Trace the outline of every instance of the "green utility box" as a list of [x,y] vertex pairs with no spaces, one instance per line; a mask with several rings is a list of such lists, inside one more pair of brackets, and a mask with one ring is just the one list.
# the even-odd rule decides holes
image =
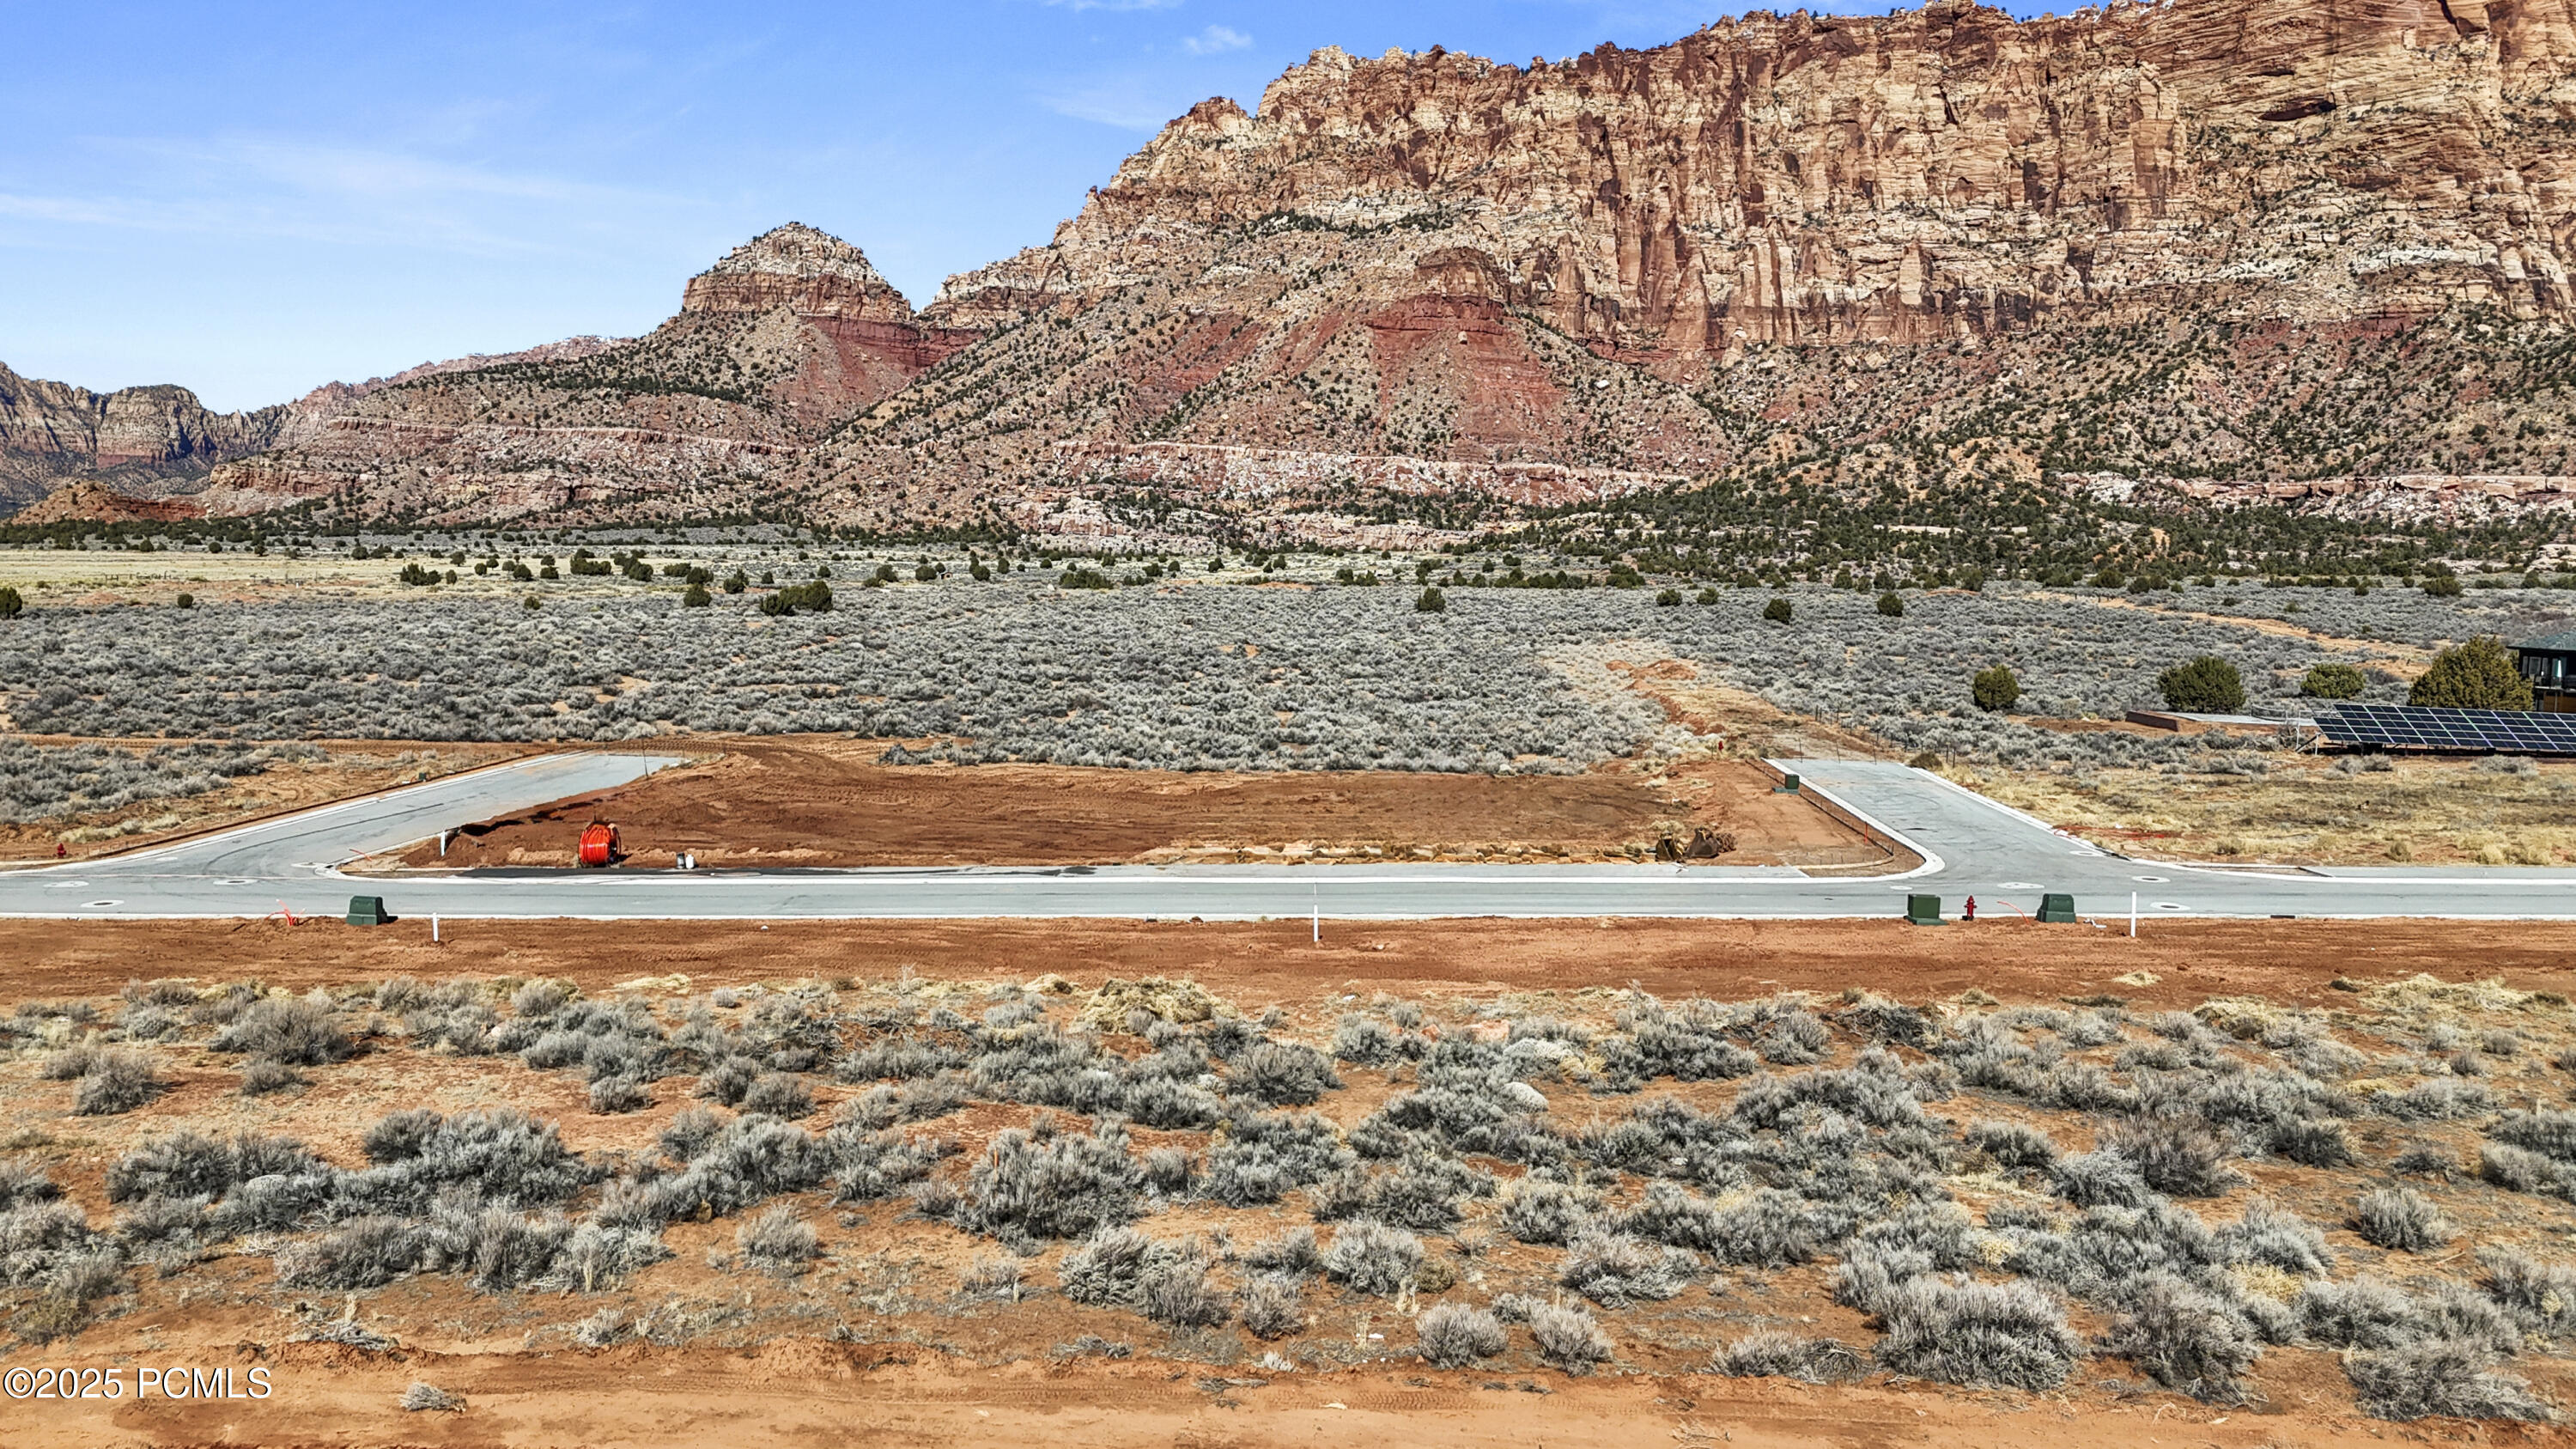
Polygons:
[[1801,785],[1800,775],[1793,773],[1786,773],[1783,778],[1783,783],[1776,787],[1774,793],[1799,793]]
[[2072,895],[2068,893],[2045,893],[2036,919],[2042,923],[2077,924]]
[[352,896],[345,921],[352,926],[379,926],[389,924],[395,919],[385,908],[383,898],[375,896]]
[[1940,899],[1937,895],[1921,894],[1908,894],[1905,921],[1910,924],[1924,926],[1935,926],[1943,924],[1940,909]]

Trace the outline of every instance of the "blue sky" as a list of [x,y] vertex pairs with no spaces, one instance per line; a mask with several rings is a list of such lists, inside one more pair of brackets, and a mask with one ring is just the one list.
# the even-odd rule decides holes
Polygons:
[[1211,94],[1253,105],[1269,79],[1327,43],[1365,54],[1432,46],[1514,60],[1668,41],[1725,12],[1651,0],[1500,0],[1496,3],[1252,3],[1248,0],[954,0],[941,4],[445,3],[430,5],[186,3],[69,5],[0,0],[0,126],[15,140],[0,156],[0,359],[22,373],[98,388],[177,381],[221,409],[285,401],[328,379],[356,380],[440,357],[506,350],[578,333],[636,334],[675,311],[682,281],[733,245],[783,220],[803,220],[855,242],[919,306],[947,276],[1038,242],[1161,123]]

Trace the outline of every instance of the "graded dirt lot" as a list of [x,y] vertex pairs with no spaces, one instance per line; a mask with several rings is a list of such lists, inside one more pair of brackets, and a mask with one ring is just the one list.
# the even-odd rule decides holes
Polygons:
[[[170,1368],[265,1370],[268,1399],[8,1403],[7,1445],[655,1445],[852,1443],[1258,1446],[1371,1442],[1438,1445],[2209,1445],[2243,1449],[2433,1438],[2512,1444],[2562,1442],[2555,1426],[2363,1419],[2335,1353],[2312,1345],[2267,1349],[2241,1401],[2204,1404],[2145,1381],[2117,1356],[2091,1358],[2046,1393],[1971,1389],[1878,1372],[1841,1386],[1707,1373],[1708,1353],[1762,1326],[1870,1345],[1873,1329],[1827,1295],[1828,1262],[1720,1270],[1669,1299],[1598,1310],[1618,1353],[1589,1376],[1539,1361],[1518,1327],[1507,1351],[1475,1368],[1434,1369],[1412,1355],[1418,1302],[1310,1285],[1302,1330],[1258,1340],[1234,1325],[1162,1329],[1128,1309],[1074,1304],[1056,1288],[1063,1246],[1028,1259],[1019,1289],[960,1286],[1008,1253],[884,1198],[833,1205],[826,1191],[789,1197],[822,1235],[821,1258],[800,1274],[760,1272],[736,1248],[740,1214],[668,1225],[669,1258],[602,1290],[476,1291],[456,1273],[422,1272],[354,1292],[281,1285],[271,1255],[283,1240],[255,1235],[168,1267],[139,1266],[76,1333],[38,1344],[21,1318],[0,1370]],[[243,1096],[240,1054],[208,1049],[198,1028],[152,1045],[169,1087],[146,1107],[113,1116],[72,1115],[73,1082],[44,1078],[40,1049],[0,1059],[0,1154],[40,1164],[93,1222],[108,1223],[104,1168],[172,1127],[293,1136],[336,1164],[365,1162],[359,1130],[395,1109],[515,1106],[560,1125],[566,1147],[605,1163],[640,1160],[695,1095],[689,1074],[660,1079],[638,1112],[592,1113],[578,1072],[421,1048],[366,984],[392,977],[476,982],[506,1007],[516,982],[561,976],[599,1002],[636,998],[676,1023],[685,1008],[746,1031],[768,1002],[830,997],[851,1022],[885,1011],[977,1014],[1005,999],[1074,1025],[1110,978],[1188,977],[1280,1039],[1321,1042],[1354,1010],[1443,1037],[1490,1042],[1520,1020],[1605,1028],[1627,990],[1741,1001],[1800,991],[1827,1017],[1857,987],[1946,1014],[2124,1000],[2129,1018],[2258,996],[2203,1015],[2221,1051],[2257,1053],[2270,1009],[2312,1008],[2348,1041],[2403,1050],[2420,1030],[2512,1030],[2526,1045],[2482,1068],[2509,1101],[2563,1102],[2563,1074],[2543,1060],[2570,1035],[2564,994],[2576,989],[2576,927],[2292,922],[2158,924],[2142,939],[2008,921],[1918,931],[1887,923],[1476,922],[1331,927],[1319,948],[1290,925],[851,923],[692,927],[564,922],[469,924],[435,947],[421,927],[0,922],[0,1000],[24,1023],[88,997],[107,1020],[138,963],[209,986],[254,975],[274,989],[332,988],[359,1050],[280,1092]],[[2254,1181],[2189,1206],[2221,1223],[2262,1195],[2324,1224],[2345,1273],[2474,1275],[2473,1249],[2503,1243],[2565,1253],[2564,1207],[2476,1182],[2439,1189],[2465,1232],[2450,1247],[2401,1261],[2342,1230],[2336,1214],[2401,1145],[2474,1153],[2473,1129],[2362,1116],[2354,1125],[2361,1164],[2320,1172],[2269,1159],[2244,1164]],[[1429,1244],[1450,1296],[1475,1302],[1549,1278],[1559,1254],[1495,1230],[1479,1220]],[[1580,1136],[1662,1096],[1722,1114],[1744,1081],[1652,1082],[1639,1097],[1544,1078],[1551,1114]],[[1233,1255],[1296,1225],[1300,1211],[1174,1200],[1138,1224],[1158,1241],[1191,1234]],[[917,1126],[963,1142],[954,1173],[999,1131],[1043,1118],[1082,1132],[1080,1115],[980,1100]],[[1318,1110],[1348,1131],[1413,1085],[1413,1068],[1345,1065]],[[1990,1092],[1965,1092],[1935,1104],[1942,1116],[2034,1119],[2077,1151],[2085,1125]],[[2048,1202],[2010,1174],[1961,1166],[1948,1187],[1978,1211]],[[2565,1361],[2536,1342],[2508,1366],[2546,1397],[2576,1392]],[[817,1070],[812,1131],[866,1090]],[[403,1412],[397,1401],[416,1382],[461,1398],[454,1411]],[[1136,1147],[1201,1148],[1197,1134],[1136,1129]],[[1122,1053],[1150,1049],[1111,1013],[1094,1025]],[[2463,981],[2466,962],[2494,988],[2409,984],[2418,971]],[[2107,1315],[2080,1305],[2070,1322],[2088,1340],[2108,1329]],[[32,1313],[25,1289],[0,1288],[0,1303]]]
[[702,866],[863,866],[917,864],[1096,864],[1163,861],[1641,859],[1664,837],[1686,846],[1698,829],[1726,833],[1737,842],[1721,863],[1872,867],[1891,857],[1797,796],[1774,794],[1775,779],[1749,760],[1698,758],[1649,773],[1624,768],[1579,775],[1495,775],[1382,772],[1192,773],[1031,765],[883,765],[888,742],[805,736],[791,740],[673,741],[708,755],[625,787],[466,827],[441,858],[434,842],[402,853],[406,866],[571,865],[579,828],[594,818],[615,821],[633,867],[668,869],[676,852],[691,851]]

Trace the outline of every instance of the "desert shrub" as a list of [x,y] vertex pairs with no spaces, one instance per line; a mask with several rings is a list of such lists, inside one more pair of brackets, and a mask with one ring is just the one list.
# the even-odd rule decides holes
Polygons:
[[2168,709],[2191,713],[2235,713],[2243,708],[2246,698],[2241,676],[2233,663],[2213,655],[2203,655],[2160,672],[2155,682]]
[[1331,1054],[1335,1059],[1364,1067],[1383,1067],[1407,1056],[1409,1047],[1417,1043],[1418,1039],[1401,1034],[1385,1023],[1359,1013],[1346,1013],[1339,1019],[1331,1045]]
[[959,1291],[966,1296],[980,1298],[995,1298],[1016,1302],[1023,1296],[1024,1268],[1017,1258],[988,1255],[979,1255],[968,1268],[961,1273]]
[[982,1158],[970,1172],[955,1216],[959,1226],[1007,1239],[1084,1238],[1101,1227],[1122,1224],[1138,1216],[1143,1174],[1129,1154],[1125,1130],[1107,1122],[1088,1135],[1042,1136],[1027,1129],[1007,1129],[993,1136]]
[[414,1381],[404,1392],[399,1401],[401,1409],[412,1412],[461,1412],[467,1405],[463,1398],[423,1381]]
[[2114,1123],[2101,1134],[2102,1149],[2115,1152],[2135,1163],[2143,1180],[2153,1189],[2173,1196],[2200,1197],[2220,1196],[2244,1179],[2226,1164],[2228,1149],[2224,1141],[2203,1122],[2188,1118],[2161,1116],[2130,1119]]
[[2432,1078],[2401,1092],[2376,1094],[2371,1100],[2373,1110],[2385,1116],[2408,1121],[2447,1120],[2484,1115],[2493,1108],[2492,1094],[2480,1084],[2449,1078]]
[[1651,1183],[1641,1204],[1616,1218],[1617,1230],[1668,1245],[1707,1253],[1729,1265],[1775,1267],[1808,1261],[1818,1252],[1817,1233],[1807,1203],[1792,1192],[1764,1189],[1722,1205],[1695,1197],[1668,1183]]
[[2423,1337],[2423,1322],[2412,1301],[2400,1288],[2381,1280],[2365,1277],[2344,1282],[2322,1281],[2306,1283],[2295,1302],[2304,1334],[2316,1343],[2334,1348],[2389,1349],[2411,1345]]
[[971,1100],[970,1083],[964,1072],[950,1070],[900,1086],[880,1084],[843,1103],[836,1113],[836,1120],[877,1129],[938,1118],[956,1110]]
[[304,1085],[306,1079],[292,1067],[270,1058],[261,1057],[248,1060],[242,1069],[240,1090],[244,1096],[266,1095]]
[[1692,1253],[1652,1244],[1632,1236],[1592,1228],[1581,1231],[1569,1245],[1557,1281],[1607,1307],[1622,1308],[1637,1300],[1658,1301],[1676,1296],[1692,1277],[1697,1265]]
[[2007,665],[1995,664],[1976,672],[1971,681],[1972,701],[1978,709],[1992,713],[2008,710],[2019,698],[2021,691],[2017,676]]
[[1426,1362],[1437,1368],[1453,1369],[1502,1353],[1509,1343],[1503,1326],[1490,1310],[1461,1304],[1442,1302],[1425,1311],[1416,1321],[1418,1350]]
[[2533,1111],[2509,1111],[2488,1131],[2491,1140],[2545,1156],[2561,1163],[2576,1164],[2576,1112],[2544,1110]]
[[1355,1167],[1326,1180],[1315,1189],[1313,1213],[1321,1222],[1366,1217],[1390,1225],[1421,1230],[1446,1229],[1463,1217],[1460,1197],[1485,1193],[1491,1182],[1484,1174],[1448,1157],[1426,1156],[1413,1158],[1394,1170],[1372,1174]]
[[2576,1166],[2541,1153],[2492,1141],[2481,1143],[2478,1174],[2483,1180],[2515,1192],[2543,1194],[2576,1199]]
[[1277,1202],[1285,1192],[1314,1184],[1350,1167],[1356,1159],[1330,1120],[1313,1113],[1279,1112],[1235,1119],[1210,1147],[1202,1192],[1209,1198],[1232,1208]]
[[1265,1275],[1255,1277],[1244,1283],[1238,1294],[1237,1313],[1245,1330],[1264,1340],[1274,1340],[1298,1332],[1305,1324],[1299,1284],[1294,1280]]
[[1755,1043],[1756,1052],[1767,1062],[1778,1065],[1803,1065],[1822,1060],[1830,1048],[1830,1031],[1821,1019],[1800,1007],[1775,1013],[1765,1024]]
[[948,1047],[912,1036],[889,1036],[873,1042],[846,1055],[833,1064],[834,1075],[847,1082],[887,1079],[911,1080],[962,1067],[965,1057]]
[[1606,1069],[1612,1076],[1631,1075],[1640,1079],[1669,1076],[1681,1081],[1724,1080],[1744,1076],[1758,1069],[1761,1061],[1752,1053],[1727,1039],[1725,1020],[1711,1003],[1688,1003],[1677,1013],[1651,1001],[1621,1010],[1617,1021],[1627,1036],[1604,1043],[1603,1055]]
[[221,1198],[239,1184],[267,1175],[313,1173],[327,1166],[300,1144],[289,1139],[239,1135],[227,1142],[185,1129],[149,1143],[122,1157],[107,1170],[105,1185],[109,1202],[123,1202],[150,1196]]
[[2278,1125],[2270,1136],[2269,1149],[2277,1155],[2305,1166],[2328,1168],[2348,1165],[2356,1160],[2341,1123],[2322,1119],[2300,1119]]
[[635,1271],[672,1256],[654,1227],[626,1226],[586,1220],[575,1227],[554,1265],[553,1276],[565,1289],[586,1292],[600,1291]]
[[1144,1156],[1144,1175],[1146,1183],[1156,1191],[1169,1196],[1176,1196],[1187,1191],[1193,1179],[1193,1163],[1187,1151],[1178,1147],[1167,1146],[1150,1149]]
[[2366,1191],[2357,1201],[2351,1226],[2357,1234],[2377,1247],[2417,1253],[2446,1243],[2454,1236],[2452,1227],[2431,1202],[2409,1188]]
[[[659,1135],[658,1142],[665,1154],[675,1162],[685,1163],[693,1159],[723,1130],[726,1120],[705,1107],[689,1107],[674,1115]],[[436,1113],[425,1113],[435,1126]]]
[[2312,666],[2299,685],[2299,695],[2314,698],[2348,700],[2360,698],[2368,682],[2360,669],[2348,664],[2328,662]]
[[2488,1371],[2495,1358],[2476,1346],[2452,1340],[2436,1339],[2388,1350],[2353,1353],[2343,1359],[2360,1410],[2373,1417],[2400,1422],[2434,1416],[2480,1419],[2543,1420],[2552,1417],[2549,1409],[2531,1396],[2522,1380]]
[[419,1213],[447,1186],[469,1183],[484,1201],[501,1205],[536,1206],[560,1203],[597,1179],[597,1172],[563,1146],[557,1128],[512,1107],[465,1112],[430,1123],[407,1115],[387,1133],[386,1144],[408,1143],[408,1155],[349,1175],[341,1187],[342,1198],[369,1211]]
[[1125,1115],[1140,1125],[1168,1130],[1204,1128],[1224,1118],[1225,1104],[1213,1094],[1198,1087],[1167,1077],[1153,1076],[1129,1084],[1119,1104]]
[[2556,1263],[2539,1263],[2510,1249],[2486,1248],[2477,1253],[2483,1291],[2515,1316],[2527,1328],[2549,1334],[2576,1330],[2576,1266]]
[[2467,1284],[2445,1279],[2436,1281],[2416,1300],[2427,1338],[2468,1342],[2500,1356],[2512,1356],[2523,1347],[2523,1328],[2514,1312]]
[[2261,1341],[2247,1320],[2228,1303],[2168,1273],[2158,1273],[2133,1290],[2112,1325],[2105,1345],[2109,1352],[2127,1358],[2157,1383],[2205,1401],[2234,1402],[2242,1397],[2241,1378],[2261,1354]]
[[1251,1047],[1231,1063],[1227,1084],[1234,1093],[1271,1106],[1313,1104],[1325,1091],[1339,1089],[1342,1085],[1328,1058],[1311,1048],[1293,1044],[1266,1042]]
[[6,1211],[22,1205],[48,1201],[58,1196],[60,1190],[41,1165],[22,1158],[0,1159],[0,1211]]
[[424,1265],[469,1274],[474,1287],[487,1292],[517,1291],[549,1275],[572,1232],[572,1225],[558,1214],[525,1215],[505,1206],[452,1207],[442,1204],[429,1222]]
[[1542,1356],[1572,1374],[1588,1374],[1595,1365],[1610,1360],[1616,1348],[1590,1312],[1579,1305],[1544,1304],[1531,1308],[1527,1319]]
[[2049,1169],[2051,1190],[2079,1207],[2114,1206],[2132,1207],[2142,1205],[2152,1193],[2135,1162],[2122,1153],[2105,1150],[2062,1157]]
[[1210,1263],[1204,1249],[1194,1239],[1177,1246],[1169,1254],[1155,1255],[1146,1268],[1139,1287],[1138,1308],[1148,1319],[1172,1328],[1203,1327],[1223,1323],[1231,1315],[1231,1303],[1210,1283]]
[[739,1106],[746,1113],[760,1113],[787,1120],[805,1117],[814,1110],[814,1100],[810,1092],[796,1076],[781,1073],[770,1073],[759,1076],[741,1096]]
[[1262,1271],[1301,1279],[1315,1276],[1323,1272],[1323,1256],[1313,1228],[1302,1226],[1292,1229],[1277,1238],[1257,1244],[1244,1251],[1243,1260],[1247,1265]]
[[673,1217],[702,1209],[720,1216],[783,1194],[803,1191],[819,1184],[834,1166],[831,1156],[804,1130],[769,1117],[746,1115],[725,1123],[690,1160],[685,1171],[660,1183],[657,1189]]
[[83,1043],[45,1055],[39,1065],[39,1076],[45,1080],[63,1081],[74,1080],[86,1074],[106,1049],[95,1043]]
[[2081,1347],[2066,1325],[2063,1303],[2026,1280],[1992,1284],[1919,1276],[1895,1285],[1878,1312],[1886,1331],[1877,1351],[1882,1362],[1896,1372],[1958,1384],[2044,1390],[2063,1384]]
[[1787,1377],[1813,1384],[1837,1383],[1858,1377],[1864,1367],[1858,1351],[1835,1340],[1806,1338],[1776,1330],[1759,1330],[1716,1350],[1709,1367],[1711,1372],[1731,1377]]
[[738,1106],[761,1075],[758,1064],[744,1058],[727,1058],[709,1066],[700,1076],[695,1092],[699,1097],[727,1106]]
[[1358,1292],[1390,1297],[1417,1278],[1425,1256],[1420,1242],[1410,1231],[1367,1220],[1347,1221],[1337,1231],[1322,1264],[1325,1276]]
[[420,1227],[391,1218],[363,1218],[309,1239],[281,1245],[273,1260],[278,1281],[289,1286],[335,1289],[360,1289],[380,1286],[415,1268],[427,1247],[427,1235]]
[[1964,1133],[1966,1144],[1992,1158],[1998,1165],[2013,1169],[2044,1169],[2056,1162],[2059,1154],[2054,1141],[2046,1132],[2025,1124],[1993,1120],[1979,1120],[1969,1124]]
[[909,1140],[892,1132],[866,1133],[855,1127],[837,1127],[823,1137],[822,1154],[831,1163],[829,1174],[835,1202],[872,1200],[892,1196],[906,1185],[926,1180],[945,1150],[943,1143]]
[[782,1205],[769,1208],[742,1223],[736,1231],[736,1242],[744,1257],[769,1271],[785,1273],[801,1272],[804,1264],[820,1255],[819,1235],[793,1208]]
[[328,999],[268,997],[254,1002],[212,1038],[209,1044],[214,1050],[268,1059],[292,1066],[319,1066],[342,1060],[354,1049],[350,1041],[337,1025]]
[[628,1337],[635,1330],[625,1311],[614,1308],[604,1308],[578,1323],[573,1330],[574,1341],[582,1348],[595,1350],[610,1347]]
[[138,1050],[106,1049],[90,1058],[76,1086],[74,1112],[79,1115],[111,1115],[125,1112],[147,1103],[168,1085],[157,1075],[151,1055]]
[[591,1083],[587,1092],[590,1109],[595,1114],[609,1115],[635,1112],[652,1104],[650,1094],[639,1081],[630,1076],[611,1076]]
[[2267,1199],[2251,1200],[2238,1220],[2217,1230],[2211,1237],[2217,1259],[2228,1263],[2265,1265],[2301,1276],[2321,1275],[2331,1267],[2335,1257],[2321,1230],[2297,1213],[2281,1207]]
[[1501,1192],[1499,1224],[1513,1238],[1524,1243],[1563,1244],[1602,1210],[1604,1200],[1600,1192],[1547,1179],[1523,1176]]
[[1147,1262],[1156,1245],[1148,1236],[1128,1226],[1104,1227],[1063,1256],[1058,1269],[1060,1287],[1068,1300],[1094,1306],[1134,1306],[1138,1298]]
[[2481,635],[2460,644],[2440,649],[2424,673],[2409,688],[2408,703],[2413,706],[2520,711],[2533,709],[2532,684],[2522,674],[2511,649],[2498,637]]

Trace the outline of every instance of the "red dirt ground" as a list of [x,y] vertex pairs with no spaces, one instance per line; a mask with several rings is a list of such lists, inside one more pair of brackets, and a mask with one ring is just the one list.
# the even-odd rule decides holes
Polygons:
[[676,851],[692,851],[702,865],[1089,864],[1166,860],[1635,858],[1667,835],[1686,843],[1698,826],[1732,834],[1739,844],[1725,864],[1872,865],[1888,856],[1798,797],[1772,794],[1773,779],[1750,761],[1705,759],[1657,776],[1620,771],[1571,776],[1502,776],[1383,772],[1195,773],[1025,765],[881,766],[885,742],[811,738],[723,741],[719,754],[632,784],[467,827],[442,860],[434,843],[403,852],[406,866],[571,865],[578,828],[593,818],[614,820],[634,866],[667,869]]

